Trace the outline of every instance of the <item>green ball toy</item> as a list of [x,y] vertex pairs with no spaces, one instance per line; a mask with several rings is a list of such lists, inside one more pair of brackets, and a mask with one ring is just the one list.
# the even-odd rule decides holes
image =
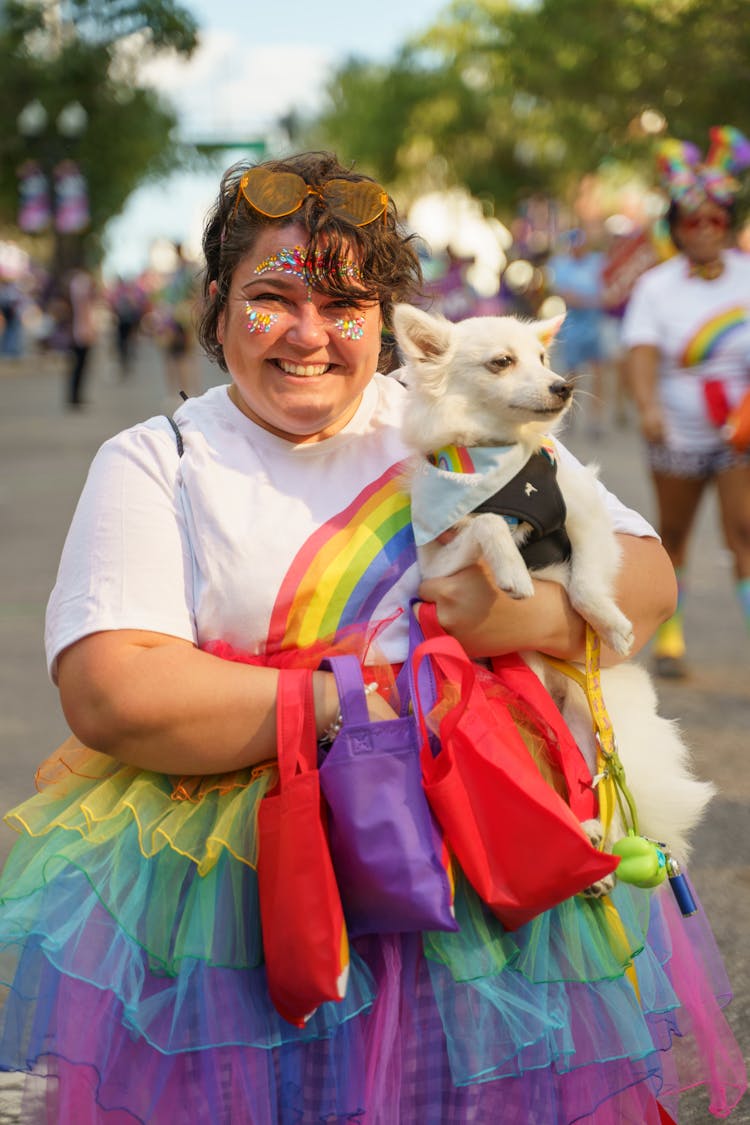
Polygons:
[[642,888],[652,888],[661,884],[667,878],[667,865],[665,853],[652,841],[632,833],[615,843],[610,851],[621,858],[616,871],[617,878],[626,883]]

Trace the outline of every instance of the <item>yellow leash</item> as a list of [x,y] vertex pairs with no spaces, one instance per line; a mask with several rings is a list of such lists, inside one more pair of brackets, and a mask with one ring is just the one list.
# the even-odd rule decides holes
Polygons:
[[[597,746],[596,776],[592,780],[592,786],[597,789],[600,819],[604,830],[602,845],[608,840],[616,802],[627,827],[628,819],[623,802],[626,804],[632,830],[638,835],[637,816],[633,799],[625,781],[624,769],[618,754],[613,726],[606,707],[601,686],[601,641],[595,630],[587,623],[585,673],[579,668],[560,659],[544,656],[548,663],[579,684],[585,694],[592,720]],[[628,940],[618,910],[607,896],[601,903],[615,954],[625,965],[625,972],[640,1004],[641,996],[635,966],[631,958]]]
[[601,684],[601,641],[595,630],[587,622],[586,631],[586,652],[585,673],[574,665],[556,658],[545,656],[546,661],[580,685],[586,697],[593,724],[597,746],[596,776],[592,780],[592,786],[597,789],[600,817],[604,830],[604,841],[608,839],[616,803],[619,807],[626,830],[632,830],[638,836],[638,820],[634,801],[625,779],[625,773],[617,748],[614,730],[604,700]]

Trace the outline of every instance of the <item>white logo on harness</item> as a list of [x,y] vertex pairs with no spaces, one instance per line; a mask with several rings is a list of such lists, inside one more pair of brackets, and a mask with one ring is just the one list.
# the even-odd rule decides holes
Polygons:
[[530,482],[526,482],[524,489],[525,494],[528,498],[532,493],[534,493],[538,491],[536,487]]

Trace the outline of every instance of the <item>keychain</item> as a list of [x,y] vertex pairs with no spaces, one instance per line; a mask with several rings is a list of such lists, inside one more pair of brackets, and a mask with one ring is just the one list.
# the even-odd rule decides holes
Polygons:
[[618,753],[615,735],[603,698],[599,673],[600,639],[591,626],[587,624],[585,677],[576,669],[562,661],[548,657],[549,662],[578,682],[585,692],[592,718],[597,746],[597,773],[591,784],[598,792],[601,819],[606,831],[610,825],[616,804],[628,833],[611,847],[611,853],[621,858],[615,874],[618,880],[645,889],[657,887],[668,879],[683,918],[694,915],[698,908],[686,878],[666,844],[640,835],[637,812],[633,796],[627,784],[624,768]]

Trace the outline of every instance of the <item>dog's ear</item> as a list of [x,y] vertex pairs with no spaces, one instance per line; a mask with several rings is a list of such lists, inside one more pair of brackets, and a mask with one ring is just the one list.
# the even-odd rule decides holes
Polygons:
[[555,317],[541,321],[536,321],[533,326],[538,337],[544,346],[548,347],[554,338],[558,333],[565,319],[566,314],[563,313]]
[[392,321],[394,335],[398,346],[404,358],[419,363],[430,362],[441,359],[449,349],[452,327],[449,321],[429,314],[408,304],[398,304],[393,308]]

